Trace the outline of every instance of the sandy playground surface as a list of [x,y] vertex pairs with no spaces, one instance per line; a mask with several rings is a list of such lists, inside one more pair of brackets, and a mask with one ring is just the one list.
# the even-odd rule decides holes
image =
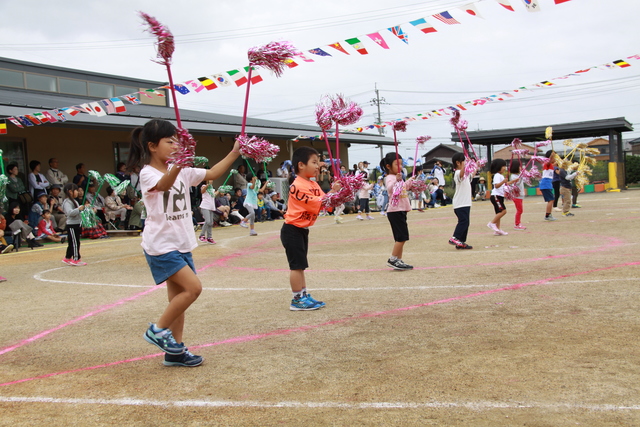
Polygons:
[[0,426],[187,425],[288,425],[625,426],[640,425],[640,289],[637,282],[640,275],[640,190],[617,193],[581,194],[575,217],[543,222],[544,205],[540,196],[525,199],[524,231],[513,231],[514,204],[510,203],[502,226],[510,235],[497,237],[485,225],[494,215],[489,201],[473,203],[469,240],[474,249],[460,252],[448,244],[456,222],[451,206],[408,215],[411,239],[405,246],[404,260],[417,268],[409,272],[394,272],[385,265],[393,243],[389,223],[376,212],[374,221],[358,221],[350,214],[340,226],[330,217],[321,217],[311,231],[309,290],[328,307],[312,312],[290,312],[287,261],[279,241],[280,221],[257,224],[257,238],[238,226],[214,229],[215,246],[202,244],[192,253],[205,291],[187,313],[185,340],[192,351],[206,358],[201,368],[164,368],[159,352],[141,338],[148,321],[156,321],[166,304],[166,288],[154,285],[136,236],[82,242],[81,252],[88,267],[63,266],[64,246],[57,244],[0,256],[0,274],[9,280],[0,284],[0,309],[5,320],[0,337]]

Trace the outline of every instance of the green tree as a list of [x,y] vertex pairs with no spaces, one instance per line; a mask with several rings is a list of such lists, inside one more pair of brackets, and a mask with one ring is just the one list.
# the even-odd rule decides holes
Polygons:
[[633,156],[627,155],[626,158],[625,168],[626,170],[626,183],[636,183],[640,181],[640,156]]

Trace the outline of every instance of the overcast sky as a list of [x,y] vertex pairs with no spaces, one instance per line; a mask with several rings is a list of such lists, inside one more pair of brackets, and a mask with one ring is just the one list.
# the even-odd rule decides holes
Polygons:
[[[173,71],[176,82],[245,66],[247,48],[276,40],[288,40],[301,50],[321,47],[333,57],[310,56],[316,61],[288,70],[278,79],[263,70],[264,81],[252,87],[249,117],[315,125],[314,106],[324,94],[344,94],[360,104],[366,112],[358,125],[373,124],[376,108],[370,104],[376,84],[385,102],[381,107],[383,121],[396,119],[519,88],[640,53],[640,33],[637,22],[640,12],[638,0],[573,0],[557,5],[551,0],[538,0],[540,12],[527,12],[523,0],[510,0],[515,12],[508,11],[494,0],[482,0],[473,3],[483,18],[471,16],[459,9],[470,1],[438,0],[427,1],[333,0],[237,0],[228,2],[123,0],[71,2],[38,2],[37,7],[1,0],[0,56],[73,68],[161,81],[167,81],[165,68],[151,61],[155,57],[154,40],[145,30],[136,11],[145,11],[170,28],[176,39]],[[622,135],[626,139],[640,137],[640,60],[629,60],[630,68],[594,69],[577,77],[553,81],[557,85],[521,93],[505,101],[470,108],[462,114],[473,130],[539,126],[624,116],[638,131]],[[179,97],[179,107],[241,116],[245,88],[229,87]],[[433,139],[421,153],[438,144],[448,142],[452,129],[446,117],[408,123],[408,132],[401,135],[401,154],[412,157],[417,135],[430,135]],[[358,36],[370,53],[362,56],[350,48],[347,56],[325,45]],[[378,164],[379,149],[353,146],[350,152],[351,161],[365,160]],[[408,23],[424,17],[438,32],[423,35]],[[447,10],[461,25],[445,25],[430,16]],[[379,30],[391,49],[385,50],[374,44],[366,35]],[[386,28],[400,24],[409,37],[408,45],[397,39]]]

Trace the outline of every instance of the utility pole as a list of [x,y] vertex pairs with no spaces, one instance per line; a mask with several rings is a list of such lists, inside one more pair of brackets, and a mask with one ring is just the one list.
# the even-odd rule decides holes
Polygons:
[[[377,117],[376,124],[381,125],[381,116],[380,105],[387,102],[384,97],[380,98],[379,91],[377,88],[377,83],[374,84],[375,91],[376,97],[370,100],[371,104],[377,106]],[[378,145],[380,152],[380,158],[384,157],[383,156],[383,145]],[[384,135],[384,128],[378,126],[378,131],[380,135]]]

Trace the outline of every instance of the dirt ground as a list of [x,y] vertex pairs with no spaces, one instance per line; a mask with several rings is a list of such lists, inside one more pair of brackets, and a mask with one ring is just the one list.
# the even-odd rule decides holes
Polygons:
[[214,229],[215,245],[201,245],[192,253],[205,291],[188,311],[185,340],[192,351],[206,357],[201,368],[164,368],[159,352],[141,338],[149,322],[156,321],[166,304],[166,289],[154,285],[136,236],[82,242],[81,252],[88,267],[63,266],[64,246],[57,244],[0,256],[0,274],[9,280],[0,284],[0,307],[4,320],[0,342],[0,426],[14,426],[298,425],[593,426],[640,426],[640,289],[637,282],[640,275],[640,190],[615,193],[581,194],[575,217],[543,222],[544,205],[540,196],[525,199],[524,231],[513,230],[514,205],[509,202],[503,225],[509,236],[495,236],[485,225],[494,215],[489,201],[473,203],[469,240],[475,249],[461,252],[448,244],[456,222],[451,206],[409,214],[410,241],[405,245],[404,260],[417,268],[397,273],[385,266],[393,243],[388,220],[375,212],[373,221],[358,221],[350,214],[340,226],[330,217],[321,217],[311,231],[307,283],[315,298],[326,301],[326,308],[309,312],[290,312],[287,261],[278,237],[282,221],[258,223],[256,238],[238,226]]

